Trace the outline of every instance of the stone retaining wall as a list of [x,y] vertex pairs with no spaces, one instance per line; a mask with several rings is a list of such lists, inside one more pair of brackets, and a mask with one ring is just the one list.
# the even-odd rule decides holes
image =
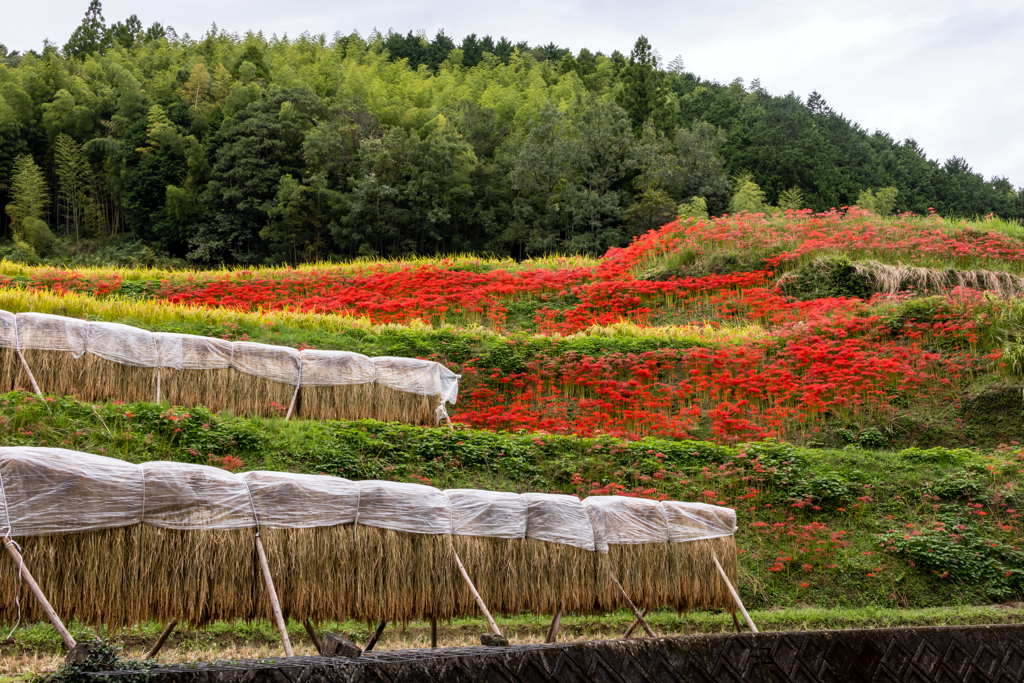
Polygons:
[[[775,683],[831,682],[956,683],[1024,683],[1024,625],[908,628],[742,634],[722,634],[651,639],[611,640],[498,648],[476,647],[374,652],[357,659],[302,657],[169,668],[154,671],[153,683],[559,683],[729,683],[736,681]],[[97,676],[117,678],[127,672],[111,672]]]

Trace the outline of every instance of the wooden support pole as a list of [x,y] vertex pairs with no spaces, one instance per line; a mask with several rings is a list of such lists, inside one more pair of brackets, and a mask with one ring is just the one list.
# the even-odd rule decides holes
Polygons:
[[736,611],[732,611],[731,614],[735,629],[736,633],[740,633],[742,629],[736,615]]
[[545,643],[552,643],[556,642],[558,631],[560,627],[560,621],[563,615],[563,610],[560,606],[553,617],[545,638]]
[[77,644],[54,610],[27,568],[24,564],[24,560],[10,536],[4,538],[4,545],[18,567],[20,575],[25,581],[34,595],[41,605],[46,616],[58,632],[66,648],[71,651]]
[[167,624],[167,625],[153,646],[145,656],[144,659],[154,659],[158,654],[160,650],[177,624],[178,620],[173,620]]
[[286,656],[290,657],[294,656],[283,615],[278,600],[266,556],[261,539],[257,530],[255,538],[257,552],[274,617],[280,634],[282,638],[283,645]]
[[612,574],[611,579],[620,592],[627,605],[633,613],[637,621],[644,629],[648,636],[652,637],[656,637],[656,635],[644,619],[644,617],[636,607],[616,578]]
[[161,368],[157,366],[156,385],[156,398],[155,402],[160,404],[161,396]]
[[430,618],[431,633],[430,640],[430,648],[437,648],[437,622],[436,617],[432,616]]
[[302,622],[316,649],[319,654],[323,654],[323,645],[309,619],[307,618]]
[[285,417],[286,421],[289,420],[294,410],[297,400],[298,392],[299,394],[300,385],[296,384],[295,390]]
[[738,608],[744,617],[752,633],[757,633],[759,632],[743,605],[737,592],[729,580],[727,575],[717,557],[712,555],[715,564],[721,577],[725,583]]
[[17,349],[16,351],[24,370],[29,379],[34,391],[38,396],[42,397],[42,393],[27,363],[20,349]]
[[455,550],[450,535],[447,540],[458,568],[463,578],[466,582],[478,606],[481,610],[487,621],[492,632],[497,635],[502,635],[497,625],[493,619],[486,605],[482,599],[470,578]]
[[372,636],[364,649],[364,652],[372,651],[378,641],[384,630],[386,625],[386,620],[381,620]]
[[[624,639],[629,638],[635,629],[639,624],[635,619],[625,632],[622,637]],[[642,613],[645,618],[649,610],[645,608]]]

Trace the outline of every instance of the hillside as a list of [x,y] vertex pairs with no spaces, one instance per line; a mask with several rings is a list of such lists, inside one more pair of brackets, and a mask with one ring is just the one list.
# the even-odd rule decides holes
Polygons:
[[[262,264],[468,252],[527,257],[561,252],[599,255],[675,218],[680,205],[699,197],[712,215],[766,206],[823,211],[887,197],[878,207],[927,215],[1024,217],[1021,193],[1007,178],[981,178],[963,158],[934,161],[912,140],[898,141],[842,117],[818,94],[773,96],[757,83],[716,84],[686,70],[680,58],[664,65],[643,36],[628,56],[468,36],[458,43],[445,35],[383,34],[267,38],[261,34],[229,35],[215,28],[195,40],[156,23],[145,31],[137,16],[107,26],[99,2],[93,0],[82,25],[64,46],[22,53],[0,46],[0,205],[10,208],[0,219],[14,241],[0,249],[7,257],[29,263],[190,262],[196,264]],[[764,195],[740,192],[753,181]]]
[[196,406],[82,404],[61,396],[41,401],[19,391],[4,398],[0,410],[5,444],[69,447],[137,461],[166,458],[236,468],[268,468],[460,486],[710,500],[739,510],[744,593],[756,608],[783,605],[929,607],[1022,599],[1024,593],[1018,489],[1023,460],[1020,300],[1024,245],[998,220],[969,224],[928,217],[883,218],[856,212],[678,220],[600,259],[558,258],[519,263],[466,257],[429,261],[368,261],[294,269],[194,272],[119,269],[63,271],[2,264],[0,309],[39,310],[173,331],[307,347],[436,358],[463,374],[458,404],[450,411],[457,429],[425,429],[375,423],[325,423],[216,416]]

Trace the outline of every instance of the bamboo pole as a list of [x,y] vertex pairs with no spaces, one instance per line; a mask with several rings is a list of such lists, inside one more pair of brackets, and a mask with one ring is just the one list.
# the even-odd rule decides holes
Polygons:
[[437,648],[437,622],[436,617],[432,616],[430,618],[431,634],[430,638],[431,644],[430,646],[432,649]]
[[725,582],[737,606],[744,617],[752,633],[757,633],[759,632],[743,605],[737,592],[729,580],[727,575],[717,557],[712,555],[715,564],[721,577]]
[[471,580],[460,559],[449,536],[448,539],[449,546],[459,570],[463,578],[466,582],[478,606],[481,610],[487,621],[493,633],[497,635],[502,635],[497,625],[493,619],[488,609]]
[[160,403],[161,397],[161,368],[157,366],[156,385],[156,403]]
[[655,634],[645,620],[644,617],[636,607],[614,575],[612,575],[611,579],[620,592],[627,605],[633,613],[637,621],[644,629],[647,634],[652,638],[657,636]]
[[312,625],[308,618],[302,622],[316,649],[319,654],[323,654],[323,646]]
[[[629,638],[635,629],[639,624],[635,619],[625,632],[622,637],[624,639]],[[645,608],[642,613],[645,618],[649,610]]]
[[283,617],[274,586],[273,581],[263,546],[259,533],[257,532],[255,536],[256,546],[257,552],[274,617],[280,634],[282,638],[283,645],[286,656],[290,657],[294,656],[291,644],[289,639],[285,622]]
[[364,652],[372,651],[383,632],[386,625],[386,620],[381,620],[371,638],[364,649]]
[[557,638],[558,631],[560,627],[560,621],[563,615],[563,611],[561,607],[559,608],[553,617],[545,638],[545,643],[554,643]]
[[285,419],[289,421],[294,409],[296,404],[297,398],[299,391],[301,385],[297,384],[286,415]]
[[77,643],[62,622],[24,564],[24,560],[17,548],[15,543],[8,535],[4,540],[5,547],[17,565],[20,576],[24,579],[33,594],[40,603],[46,616],[58,632],[66,648],[70,651],[75,647]]
[[16,352],[25,371],[29,379],[34,391],[38,396],[42,397],[42,393],[27,363],[20,349],[16,349]]
[[146,660],[155,658],[173,630],[179,621],[173,620],[167,624],[167,625],[149,652],[144,657]]

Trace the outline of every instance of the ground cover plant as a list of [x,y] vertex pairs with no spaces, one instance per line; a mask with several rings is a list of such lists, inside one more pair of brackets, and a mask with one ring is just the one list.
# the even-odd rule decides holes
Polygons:
[[[429,483],[435,486],[702,500],[738,510],[742,594],[752,608],[929,609],[1011,603],[1024,599],[1020,482],[1024,467],[1024,306],[1018,297],[1024,242],[998,221],[950,222],[936,216],[884,218],[854,208],[845,212],[752,214],[675,221],[597,259],[561,257],[525,262],[469,257],[211,272],[146,269],[59,270],[0,263],[0,310],[33,310],[229,339],[436,359],[463,375],[452,429],[428,429],[365,421],[347,423],[234,417],[197,406],[113,402],[97,405],[18,391],[0,397],[0,437],[8,444],[72,448],[130,460],[172,459],[236,469],[273,469]],[[686,630],[674,615],[662,615],[665,631]]]

